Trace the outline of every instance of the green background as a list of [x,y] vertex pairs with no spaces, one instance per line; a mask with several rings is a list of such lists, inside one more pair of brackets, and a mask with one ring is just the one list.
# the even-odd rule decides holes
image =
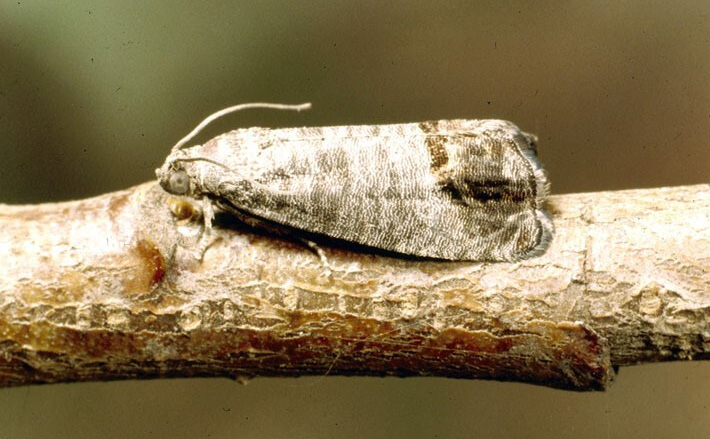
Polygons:
[[[273,127],[407,122],[444,118],[503,118],[539,136],[539,154],[548,171],[554,193],[564,193],[708,183],[710,162],[710,2],[612,1],[608,2],[278,1],[0,1],[0,202],[35,203],[93,196],[151,180],[172,145],[207,115],[226,106],[249,101],[312,102],[314,109],[303,114],[258,110],[231,115],[208,129],[202,140],[232,128],[257,125]],[[256,437],[320,438],[407,437],[707,437],[710,433],[710,363],[677,363],[624,368],[609,393],[573,393],[520,384],[456,380],[319,377],[295,379],[255,379],[246,386],[222,379],[137,381],[59,385],[0,389],[0,438],[49,437]]]

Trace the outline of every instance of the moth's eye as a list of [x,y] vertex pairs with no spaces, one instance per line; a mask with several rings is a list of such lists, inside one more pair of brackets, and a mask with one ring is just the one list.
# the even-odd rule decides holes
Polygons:
[[170,176],[169,181],[169,186],[172,192],[176,194],[184,194],[188,192],[190,187],[190,182],[188,174],[184,171],[176,171]]

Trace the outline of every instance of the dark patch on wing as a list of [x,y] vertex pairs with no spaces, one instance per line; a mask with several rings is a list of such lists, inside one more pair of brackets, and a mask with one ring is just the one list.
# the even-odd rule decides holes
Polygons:
[[292,177],[292,174],[283,167],[278,167],[267,171],[259,178],[259,182],[263,184],[268,185],[275,188],[280,188],[288,184]]
[[445,169],[449,161],[449,157],[445,147],[446,137],[442,136],[430,135],[425,138],[425,144],[429,153],[430,159],[430,167],[432,172],[436,175],[440,174],[443,168]]
[[437,121],[425,121],[418,123],[419,127],[422,131],[423,132],[427,134],[434,134],[439,132],[439,127],[438,129],[439,122]]
[[530,199],[527,186],[522,186],[508,180],[487,180],[483,181],[466,179],[462,185],[460,182],[450,181],[442,185],[441,189],[447,194],[456,202],[470,204],[470,201],[475,201],[481,203],[512,203],[519,204],[524,203]]

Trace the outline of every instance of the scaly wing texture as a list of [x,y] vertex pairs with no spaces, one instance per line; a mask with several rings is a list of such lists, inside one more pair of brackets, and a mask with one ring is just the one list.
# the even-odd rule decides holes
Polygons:
[[[547,182],[530,143],[531,139],[511,123],[497,120],[453,120],[410,124],[284,129],[253,128],[233,131],[212,140],[199,148],[199,155],[212,158],[231,170],[212,170],[211,178],[202,177],[203,192],[244,213],[298,229],[404,254],[453,260],[512,261],[540,254],[546,247],[551,235],[551,224],[542,208]],[[195,162],[190,173],[199,173],[212,164]]]

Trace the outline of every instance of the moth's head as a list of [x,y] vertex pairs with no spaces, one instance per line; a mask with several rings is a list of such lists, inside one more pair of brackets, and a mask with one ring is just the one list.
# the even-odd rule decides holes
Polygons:
[[[249,108],[265,108],[300,111],[311,107],[310,103],[298,105],[291,105],[264,103],[249,103],[229,107],[212,114],[204,120],[190,133],[178,142],[173,148],[164,165],[156,170],[156,175],[162,188],[171,194],[195,197],[200,195],[200,187],[194,177],[194,173],[203,171],[197,170],[187,163],[200,161],[210,163],[231,172],[230,168],[210,157],[193,155],[188,151],[194,148],[183,149],[194,136],[199,133],[202,129],[214,120],[226,114]],[[201,174],[199,180],[202,185],[205,175]],[[186,164],[190,168],[186,170]]]
[[170,155],[161,168],[156,169],[156,174],[159,183],[164,190],[171,194],[183,196],[195,196],[196,186],[187,170],[185,166],[187,162],[179,157],[181,151],[177,151]]
[[[198,155],[194,150],[173,150],[161,168],[156,169],[156,175],[161,186],[164,190],[171,194],[196,198],[200,198],[205,192],[204,181],[214,174],[214,169],[221,169],[222,172],[231,170],[223,164],[209,157]],[[205,168],[204,164],[208,164]]]

